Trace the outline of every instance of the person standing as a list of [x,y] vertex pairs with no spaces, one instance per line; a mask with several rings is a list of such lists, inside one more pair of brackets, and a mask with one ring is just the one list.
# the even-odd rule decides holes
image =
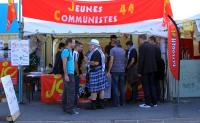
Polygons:
[[73,53],[73,58],[75,65],[75,103],[76,107],[78,104],[79,90],[80,79],[79,76],[80,76],[78,64],[79,54],[80,47],[80,43],[77,41],[75,41],[75,47]]
[[149,42],[146,35],[140,35],[139,38],[141,45],[139,48],[139,55],[138,72],[139,75],[142,79],[142,84],[144,89],[145,103],[140,105],[141,108],[150,108],[153,106],[157,107],[157,101],[156,86],[155,77],[157,70],[157,61],[158,57],[156,53],[156,49],[154,45]]
[[65,48],[65,44],[64,43],[60,43],[58,47],[58,50],[56,54],[55,61],[53,69],[53,74],[61,74],[61,76],[64,72],[63,71],[63,67],[61,55],[63,48]]
[[138,94],[138,90],[137,81],[138,77],[137,70],[137,51],[135,46],[132,41],[128,41],[126,44],[126,45],[128,48],[128,52],[127,56],[128,62],[126,68],[127,74],[126,78],[127,76],[127,80],[130,85],[131,85],[132,89],[132,98],[134,102],[137,102]]
[[[126,59],[125,57],[126,53],[124,49],[120,47],[120,41],[116,40],[115,42],[114,40],[114,48],[111,49],[110,54],[110,60],[108,68],[108,72],[107,75],[112,77],[112,91],[113,105],[114,107],[123,106],[125,105],[125,73],[125,67]],[[121,93],[118,93],[119,92]]]
[[161,56],[161,50],[159,46],[159,43],[157,42],[155,37],[153,36],[152,36],[149,38],[151,43],[155,46],[156,50],[156,53],[158,57],[157,66],[158,69],[157,70],[155,78],[156,85],[157,99],[159,101],[161,101],[161,93],[162,95],[163,100],[164,98],[164,94],[163,96],[164,92],[162,91],[161,90],[161,85],[160,80],[162,83],[162,89],[164,89],[164,83],[165,69],[165,65],[164,61]]
[[63,63],[63,67],[64,73],[63,77],[64,83],[64,88],[62,100],[63,111],[67,113],[72,115],[80,113],[75,110],[75,103],[74,105],[75,99],[75,80],[74,75],[75,67],[74,63],[72,50],[74,47],[74,40],[73,42],[71,38],[67,39],[66,40],[66,46],[64,50],[63,50],[61,55]]
[[[89,80],[87,84],[88,89],[91,94],[90,98],[91,100],[91,109],[95,110],[97,107],[98,104],[98,108],[104,108],[104,91],[108,86],[109,88],[108,82],[106,77],[105,68],[105,56],[101,48],[100,47],[99,41],[96,39],[92,39],[89,44],[90,44],[90,51],[88,55],[88,59],[87,63],[89,67],[88,69],[89,75]],[[97,103],[97,97],[99,93],[99,100]]]
[[110,51],[114,46],[114,41],[117,40],[117,36],[115,35],[111,35],[110,37],[110,41],[108,45],[106,45],[106,46],[104,50],[105,50],[106,60],[106,69],[108,67],[110,58]]
[[79,42],[80,44],[79,50],[78,54],[79,52],[78,64],[79,74],[83,74],[82,68],[84,59],[83,48],[83,44]]

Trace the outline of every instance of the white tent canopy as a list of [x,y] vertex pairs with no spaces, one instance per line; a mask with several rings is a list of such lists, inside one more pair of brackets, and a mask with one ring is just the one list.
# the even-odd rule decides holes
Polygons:
[[[138,33],[136,32],[142,33],[146,32],[144,33],[152,34],[164,37],[167,37],[166,30],[162,25],[162,19],[153,20],[149,21],[145,21],[136,23],[120,25],[110,26],[85,26],[77,25],[63,24],[52,22],[44,21],[28,18],[24,18],[24,30],[25,34],[42,33],[111,33],[115,32],[128,33]],[[178,21],[185,20],[193,20],[200,19],[200,9],[199,4],[200,6],[200,0],[170,0],[174,17],[174,19]],[[96,0],[83,0],[86,1],[98,1]],[[7,2],[7,0],[3,0],[0,2]],[[97,0],[100,1],[106,1],[104,0]],[[19,2],[17,1],[15,0],[15,2]]]
[[62,24],[54,23],[56,22],[40,21],[36,20],[28,21],[26,21],[30,19],[24,19],[26,20],[24,24],[24,32],[29,34],[34,33],[114,33],[118,32],[127,33],[138,33],[136,32],[150,33],[158,35],[164,37],[166,37],[164,30],[166,30],[165,27],[162,26],[162,21],[161,19],[157,20],[145,21],[137,23],[120,25],[110,26],[84,26],[78,25]]

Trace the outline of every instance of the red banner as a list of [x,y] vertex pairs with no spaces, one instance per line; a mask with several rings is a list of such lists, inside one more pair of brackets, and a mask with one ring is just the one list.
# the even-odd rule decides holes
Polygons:
[[169,67],[172,73],[172,74],[176,80],[179,80],[180,74],[180,59],[179,44],[180,43],[179,40],[179,34],[178,29],[172,19],[169,18],[168,23],[168,61]]
[[17,14],[14,2],[14,0],[8,0],[8,5],[7,18],[7,25],[6,30],[8,31],[10,29],[10,25],[11,25],[14,19],[16,19]]
[[1,63],[0,61],[0,77],[3,77],[7,75],[10,75],[12,79],[14,85],[17,85],[18,77],[18,68],[15,66],[11,66],[11,62],[6,61],[2,61]]
[[164,4],[164,8],[163,19],[163,23],[165,26],[168,22],[167,23],[168,19],[168,15],[172,17],[173,15],[170,2],[169,0],[163,0],[165,1]]
[[44,103],[60,103],[62,98],[60,97],[62,97],[63,89],[63,80],[61,75],[45,75],[41,77],[41,101]]
[[43,20],[55,22],[60,23],[70,24],[85,25],[109,25],[126,24],[141,21],[153,19],[162,18],[163,17],[165,0],[116,0],[112,1],[90,2],[77,1],[67,0],[24,0],[22,1],[23,9],[23,16],[26,17]]

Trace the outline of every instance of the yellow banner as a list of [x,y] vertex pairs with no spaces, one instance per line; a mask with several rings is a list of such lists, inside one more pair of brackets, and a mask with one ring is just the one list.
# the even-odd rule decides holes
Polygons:
[[194,25],[193,21],[184,21],[183,24],[183,30],[186,31],[194,31]]

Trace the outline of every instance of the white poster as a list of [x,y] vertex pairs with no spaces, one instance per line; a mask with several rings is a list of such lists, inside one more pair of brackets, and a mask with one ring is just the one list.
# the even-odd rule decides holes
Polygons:
[[4,59],[4,50],[0,50],[0,59]]
[[199,34],[200,32],[200,20],[196,20],[196,23]]
[[11,40],[11,62],[13,66],[24,65],[29,65],[29,40]]
[[196,20],[196,26],[194,31],[194,35],[195,41],[200,41],[200,20]]
[[0,50],[4,48],[4,41],[2,40],[0,40]]
[[2,77],[1,80],[4,90],[7,100],[8,105],[10,112],[11,116],[12,116],[21,110],[19,110],[19,106],[17,100],[17,99],[13,85],[12,81],[10,76],[8,75],[9,76]]

